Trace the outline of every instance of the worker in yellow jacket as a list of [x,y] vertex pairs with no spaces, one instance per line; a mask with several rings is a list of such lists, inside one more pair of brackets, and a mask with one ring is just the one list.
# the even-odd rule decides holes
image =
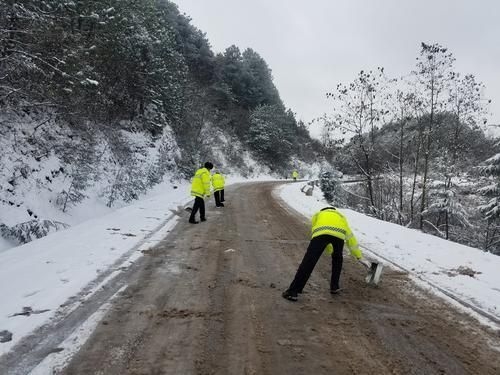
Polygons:
[[214,192],[214,196],[216,205],[216,207],[224,207],[224,190],[225,180],[223,175],[218,170],[214,170],[214,174],[212,176],[212,184]]
[[297,301],[299,292],[301,293],[322,253],[326,250],[333,250],[332,255],[332,271],[330,283],[330,293],[335,294],[340,291],[339,282],[343,260],[343,247],[345,242],[350,251],[352,256],[361,261],[362,257],[362,253],[345,217],[333,207],[326,207],[314,215],[312,219],[312,232],[310,244],[297,271],[294,279],[289,287],[282,295],[286,299],[293,301]]
[[210,196],[210,183],[211,179],[210,174],[210,170],[213,168],[213,164],[210,162],[205,162],[204,167],[197,170],[192,180],[191,191],[191,195],[195,197],[194,203],[188,223],[197,224],[200,223],[194,219],[198,209],[200,210],[200,221],[206,221],[205,212],[205,207],[204,198]]

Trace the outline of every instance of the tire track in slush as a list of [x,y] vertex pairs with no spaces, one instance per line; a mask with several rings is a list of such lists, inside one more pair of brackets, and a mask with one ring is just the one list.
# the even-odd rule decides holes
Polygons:
[[308,242],[308,226],[301,217],[291,214],[272,194],[276,181],[237,185],[226,189],[227,203],[223,209],[215,209],[211,200],[207,202],[207,222],[189,226],[186,216],[162,243],[147,255],[123,292],[91,337],[63,373],[68,374],[270,374],[496,374],[500,373],[500,360],[497,352],[487,342],[499,343],[499,334],[478,325],[472,318],[458,312],[413,284],[404,273],[388,270],[379,288],[371,287],[364,283],[363,269],[346,257],[342,278],[344,293],[333,298],[329,295],[330,258],[325,256],[321,258],[298,302],[292,303],[281,298],[280,294],[289,284],[303,255]]

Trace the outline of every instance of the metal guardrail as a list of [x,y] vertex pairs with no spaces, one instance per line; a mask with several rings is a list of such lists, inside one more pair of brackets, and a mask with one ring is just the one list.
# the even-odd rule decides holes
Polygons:
[[363,249],[373,254],[382,259],[386,262],[390,264],[394,267],[404,271],[410,275],[417,278],[424,283],[434,288],[445,295],[461,305],[467,308],[472,310],[484,318],[488,319],[496,324],[500,325],[500,317],[490,313],[468,302],[457,296],[450,291],[418,275],[394,262],[372,250],[364,246],[359,246]]

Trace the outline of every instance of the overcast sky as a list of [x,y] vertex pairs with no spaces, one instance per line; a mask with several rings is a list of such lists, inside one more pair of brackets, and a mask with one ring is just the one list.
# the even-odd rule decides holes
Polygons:
[[414,68],[421,42],[438,43],[448,48],[456,57],[455,70],[463,74],[472,73],[486,85],[486,96],[493,100],[490,109],[492,122],[500,125],[500,0],[396,0],[291,0],[174,0],[179,8],[193,19],[192,23],[206,33],[215,52],[221,52],[234,43],[242,50],[249,47],[255,50],[266,60],[273,72],[274,81],[286,106],[297,112],[297,117],[307,122],[325,113],[332,113],[324,93],[331,90],[340,82],[350,82],[359,71],[383,66],[388,75],[394,77],[408,73]]

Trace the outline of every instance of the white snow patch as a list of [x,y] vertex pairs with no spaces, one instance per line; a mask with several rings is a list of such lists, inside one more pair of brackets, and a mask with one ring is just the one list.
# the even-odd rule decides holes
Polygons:
[[96,86],[100,85],[99,84],[99,82],[95,80],[89,79],[88,78],[81,82],[84,85],[88,84]]
[[4,251],[15,246],[15,244],[8,240],[0,236],[0,254],[3,250]]
[[[440,289],[466,303],[499,319],[500,319],[500,264],[500,257],[480,250],[449,241],[411,229],[376,219],[349,209],[339,209],[342,213],[346,215],[363,251],[372,257],[385,259],[386,263],[393,264],[408,271],[414,278]],[[322,208],[329,205],[323,199],[320,189],[315,189],[313,196],[308,197],[299,190],[304,183],[295,183],[282,186],[278,190],[281,197],[289,206],[309,218]],[[473,273],[471,277],[467,275],[460,271],[469,270]],[[471,313],[471,309],[466,310],[477,318],[477,314]],[[434,289],[437,295],[443,296]]]
[[120,290],[111,297],[109,301],[104,304],[82,324],[65,340],[60,344],[59,348],[63,350],[59,352],[51,353],[39,364],[30,372],[30,375],[42,375],[59,373],[64,367],[66,367],[72,357],[85,343],[102,319],[110,309],[113,301],[127,286],[123,286]]
[[[177,217],[170,211],[189,202],[189,185],[185,183],[177,189],[168,190],[163,185],[164,193],[155,195],[102,217],[84,222],[71,228],[54,233],[24,245],[9,249],[0,253],[0,295],[2,299],[0,306],[0,330],[7,330],[13,333],[12,341],[0,344],[0,355],[11,349],[21,338],[48,321],[69,298],[76,295],[101,273],[108,269],[121,257],[136,247],[140,250],[152,246],[166,234],[172,224],[162,224]],[[34,310],[50,310],[40,314],[33,314],[29,316],[12,316],[22,311],[24,307],[30,307]],[[154,230],[161,230],[157,235],[146,239]]]
[[[175,225],[184,206],[192,201],[190,194],[190,183],[184,182],[176,185],[175,190],[171,183],[164,183],[156,186],[141,200],[132,205],[121,208],[104,216],[91,219],[67,229],[52,234],[24,245],[8,249],[0,252],[0,295],[2,299],[0,306],[0,330],[7,330],[13,333],[12,341],[0,344],[0,355],[7,352],[26,335],[46,323],[57,314],[65,316],[77,308],[108,282],[139,258],[144,250],[151,248],[163,240]],[[95,215],[102,212],[96,209],[103,206],[96,203],[78,207],[73,213],[79,217]],[[226,184],[251,182],[249,179],[237,176],[226,176]],[[12,316],[23,311],[23,307],[30,307],[34,310],[49,310],[44,313]],[[94,285],[91,284],[100,274],[109,270],[111,266],[116,267],[104,279]],[[178,265],[173,264],[166,271],[173,274],[178,274],[182,272]],[[274,177],[264,175],[253,181],[277,181]],[[85,295],[68,304],[71,298],[79,295],[85,288]],[[121,264],[115,265],[122,256],[126,256]],[[0,247],[9,245],[0,242]],[[93,207],[97,210],[92,212]]]

